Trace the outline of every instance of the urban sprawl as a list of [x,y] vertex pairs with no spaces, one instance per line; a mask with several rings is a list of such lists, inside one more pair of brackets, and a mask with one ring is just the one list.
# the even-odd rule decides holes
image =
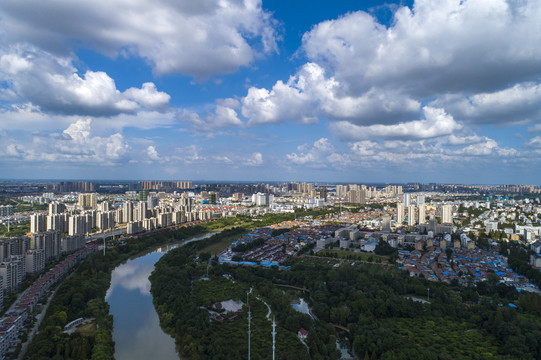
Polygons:
[[[375,261],[378,257],[355,257],[354,254],[372,254],[381,243],[399,251],[386,265],[396,266],[414,276],[422,276],[432,281],[456,282],[464,286],[471,286],[487,280],[490,274],[498,275],[499,281],[522,291],[540,292],[528,279],[509,269],[506,256],[499,251],[502,242],[517,242],[529,248],[531,267],[541,269],[541,216],[540,187],[512,185],[490,186],[423,184],[320,184],[316,183],[230,184],[200,184],[189,181],[155,181],[94,183],[85,181],[75,182],[7,182],[0,183],[0,232],[0,308],[8,294],[18,294],[18,299],[7,308],[0,323],[0,357],[14,350],[29,319],[54,284],[61,279],[88,253],[102,250],[106,238],[126,239],[135,236],[225,217],[255,217],[269,213],[294,213],[296,209],[329,209],[324,215],[299,217],[294,220],[259,228],[243,236],[218,255],[220,262],[249,266],[279,266],[289,256],[338,257],[342,262]],[[22,291],[21,285],[27,277],[37,279]]]

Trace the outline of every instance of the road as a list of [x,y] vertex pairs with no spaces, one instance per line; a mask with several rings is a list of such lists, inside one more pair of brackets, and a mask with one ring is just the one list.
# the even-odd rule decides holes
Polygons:
[[33,327],[28,335],[27,341],[23,344],[17,360],[22,360],[26,352],[28,346],[31,342],[41,323],[51,302],[55,295],[57,290],[58,290],[59,286],[50,294],[46,304],[42,306],[41,311],[36,317],[36,320]]
[[115,230],[106,231],[108,232],[98,233],[94,234],[86,238],[86,242],[97,240],[103,240],[104,236],[107,238],[114,236],[118,236],[126,233],[127,229],[126,227],[122,227],[118,228],[113,229]]

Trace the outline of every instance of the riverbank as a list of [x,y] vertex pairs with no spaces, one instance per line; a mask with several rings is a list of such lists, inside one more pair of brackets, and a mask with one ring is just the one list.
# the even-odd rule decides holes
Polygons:
[[154,264],[170,250],[194,241],[200,241],[211,236],[216,233],[206,233],[206,234],[193,237],[180,243],[169,244],[155,248],[131,258],[114,269],[111,276],[111,283],[106,295],[106,300],[110,307],[109,312],[114,318],[113,340],[115,344],[115,360],[121,360],[174,359],[178,357],[175,347],[174,339],[160,329],[159,319],[152,300],[149,277],[154,268]]
[[[113,318],[109,313],[109,306],[105,300],[106,292],[110,285],[112,269],[134,256],[156,246],[180,241],[208,232],[204,226],[184,227],[167,233],[162,233],[127,241],[123,244],[107,250],[105,255],[98,253],[90,256],[82,262],[72,277],[61,284],[56,295],[53,299],[37,335],[28,348],[26,359],[52,358],[58,356],[62,358],[81,359],[114,359],[114,343],[112,339],[113,323]],[[77,332],[70,336],[62,332],[63,328],[68,322],[81,317],[86,318],[91,317],[95,318],[96,331],[92,334],[81,334]]]

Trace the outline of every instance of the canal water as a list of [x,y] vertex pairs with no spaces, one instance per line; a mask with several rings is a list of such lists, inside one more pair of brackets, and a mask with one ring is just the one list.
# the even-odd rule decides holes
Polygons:
[[112,273],[111,285],[106,294],[106,300],[110,306],[110,312],[114,317],[113,339],[115,343],[115,360],[123,360],[153,359],[160,360],[179,359],[175,346],[174,339],[162,331],[159,324],[159,319],[152,302],[149,277],[154,268],[155,263],[169,250],[187,243],[204,239],[216,234],[211,233],[190,239],[182,243],[167,245],[146,253],[136,258],[131,259],[115,268]]
[[302,298],[300,298],[298,303],[296,302],[290,305],[297,311],[306,314],[313,318],[310,312],[309,306],[308,305],[306,301]]

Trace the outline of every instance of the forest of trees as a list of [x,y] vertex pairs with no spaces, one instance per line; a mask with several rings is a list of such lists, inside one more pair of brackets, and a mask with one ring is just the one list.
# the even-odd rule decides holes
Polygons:
[[[395,268],[372,264],[343,265],[336,267],[322,259],[288,259],[292,269],[285,271],[265,268],[219,265],[215,262],[209,273],[213,282],[223,283],[223,274],[230,274],[237,285],[245,290],[252,287],[255,294],[269,304],[282,332],[293,335],[301,326],[309,331],[307,342],[309,350],[300,348],[299,353],[285,354],[281,358],[294,358],[331,359],[339,357],[335,344],[337,337],[347,336],[350,346],[359,357],[373,359],[456,359],[460,358],[479,359],[541,359],[541,321],[539,317],[541,296],[529,293],[520,294],[513,288],[500,284],[495,274],[476,288],[428,281],[421,278],[411,277],[405,272]],[[210,322],[208,312],[200,307],[209,305],[195,301],[197,293],[192,293],[192,284],[206,270],[192,260],[197,249],[185,247],[174,250],[161,259],[151,277],[154,300],[163,327],[174,336],[182,356],[189,359],[224,359],[244,351],[247,342],[239,340],[246,337],[246,315],[229,322],[244,330],[238,334],[229,327]],[[278,284],[307,288],[310,292],[306,296],[317,320],[294,310]],[[425,299],[430,286],[430,302],[424,303],[415,299]],[[336,324],[349,330],[348,334],[336,329]],[[517,310],[507,305],[511,302],[519,306]]]

